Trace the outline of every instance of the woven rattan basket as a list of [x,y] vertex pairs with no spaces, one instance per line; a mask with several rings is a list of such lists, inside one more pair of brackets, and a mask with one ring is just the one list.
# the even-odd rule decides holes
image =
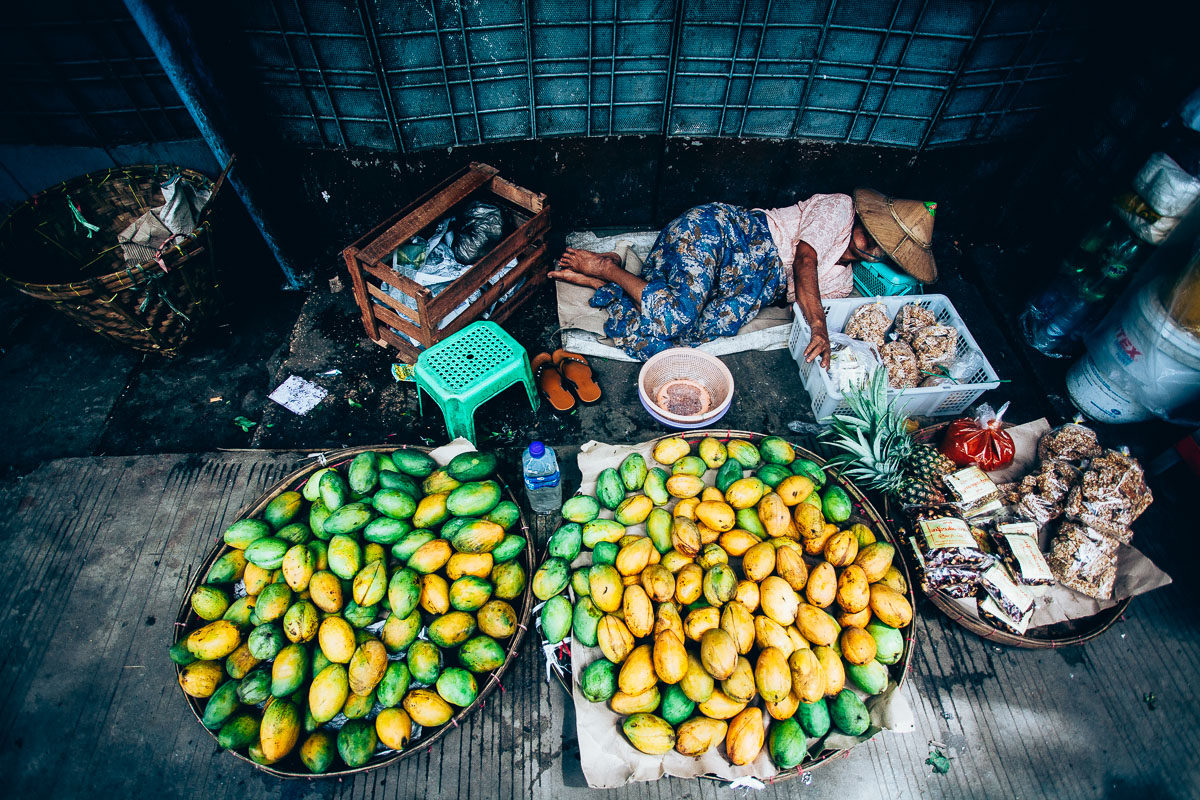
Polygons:
[[211,222],[204,218],[190,235],[174,239],[160,254],[136,265],[126,264],[116,235],[144,213],[164,202],[160,185],[176,175],[204,189],[214,188],[213,182],[201,173],[168,165],[140,165],[87,173],[41,192],[18,207],[0,225],[0,276],[24,294],[49,303],[84,327],[111,340],[141,350],[173,356],[200,324],[220,311],[220,295],[213,256]]
[[[853,500],[854,512],[849,522],[864,522],[881,538],[899,549],[897,540],[883,516],[879,514],[867,498],[856,486],[833,469],[827,469],[828,485],[837,485],[844,489]],[[849,750],[828,748],[818,753],[808,755],[798,768],[782,771],[770,779],[772,784],[798,777],[818,766],[837,758],[849,755]],[[694,447],[705,437],[712,437],[726,443],[733,439],[747,440],[757,445],[766,435],[761,433],[723,429],[706,429],[684,433],[682,437]],[[543,641],[543,651],[547,658],[554,658],[562,670],[552,670],[566,693],[571,694],[571,659],[569,646],[549,647]],[[905,632],[903,654],[898,662],[888,667],[889,674],[896,682],[898,687],[903,685],[910,669],[914,646],[914,620]],[[898,558],[892,562],[903,573],[908,589],[905,595],[911,607],[915,608],[911,577],[907,564]],[[792,442],[797,458],[809,459],[823,466],[826,462],[825,458]],[[705,774],[705,779],[727,782],[722,778]],[[651,441],[657,442],[670,436],[663,436]]]
[[724,363],[712,355],[689,348],[673,348],[661,352],[646,361],[639,373],[638,380],[639,397],[647,412],[658,421],[669,426],[682,429],[692,429],[713,424],[727,412],[732,402],[734,386],[732,375]]
[[[493,691],[500,686],[502,677],[518,654],[530,616],[532,585],[528,582],[519,601],[517,630],[505,645],[505,661],[500,668],[479,677],[481,684],[477,698],[470,706],[460,709],[450,721],[435,729],[425,729],[401,751],[378,753],[365,766],[330,771],[320,775],[313,774],[302,765],[295,750],[281,762],[269,766],[256,763],[244,754],[233,750],[227,752],[261,770],[277,777],[317,779],[365,772],[392,764],[422,752],[453,729],[458,728],[460,721],[484,704]],[[287,490],[299,491],[312,473],[324,466],[347,466],[356,455],[365,452],[391,453],[406,448],[394,446],[360,446],[323,454],[323,458],[298,469],[281,479],[256,500],[239,511],[234,521],[258,516],[274,498]],[[202,583],[214,561],[231,549],[224,543],[222,534],[218,534],[216,543],[193,578],[183,596],[177,616],[174,642],[180,641],[192,630],[204,622],[192,610],[190,599],[196,587]],[[536,560],[528,527],[522,512],[518,527],[529,542],[518,558],[527,576],[532,577]],[[206,700],[192,697],[180,691],[197,721],[201,723]],[[499,476],[494,476],[509,500],[517,501]],[[217,731],[210,730],[201,727],[216,742]],[[430,448],[410,447],[425,452]],[[181,668],[176,666],[177,678]]]

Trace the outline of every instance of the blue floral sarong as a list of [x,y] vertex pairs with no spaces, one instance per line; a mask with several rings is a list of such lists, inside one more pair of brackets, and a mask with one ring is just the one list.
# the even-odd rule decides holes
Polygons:
[[641,298],[641,312],[615,282],[597,290],[591,305],[608,308],[609,317],[604,330],[631,357],[644,361],[664,349],[680,346],[691,346],[723,336],[732,336],[756,316],[762,306],[773,302],[787,290],[781,279],[781,263],[764,215],[759,212],[720,203],[694,207],[667,225],[658,236],[644,264],[642,278],[648,281]]

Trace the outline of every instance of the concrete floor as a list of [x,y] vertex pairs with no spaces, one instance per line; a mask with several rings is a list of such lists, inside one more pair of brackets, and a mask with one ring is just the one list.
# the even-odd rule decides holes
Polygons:
[[[572,797],[584,795],[569,705],[559,686],[546,684],[536,648],[528,642],[503,695],[422,756],[353,780],[279,783],[215,749],[184,707],[164,653],[181,592],[226,519],[307,452],[360,443],[442,443],[446,434],[436,409],[420,416],[413,387],[390,378],[391,354],[365,338],[349,291],[332,292],[324,283],[308,295],[280,292],[272,275],[236,284],[227,317],[172,363],[128,353],[15,295],[0,295],[0,373],[7,404],[0,431],[10,448],[0,488],[11,512],[0,524],[0,541],[9,547],[0,571],[10,599],[0,616],[0,764],[13,797],[111,792],[140,797],[163,794],[424,797]],[[1157,501],[1138,526],[1138,545],[1177,576],[1177,584],[1136,600],[1122,622],[1088,645],[1051,652],[999,649],[951,623],[926,602],[920,609],[911,679],[919,730],[906,736],[888,734],[813,773],[812,786],[794,782],[767,789],[768,796],[867,797],[1200,797],[1200,763],[1195,740],[1200,716],[1188,676],[1196,673],[1200,643],[1189,597],[1191,578],[1178,565],[1191,554],[1185,498],[1196,482],[1177,470],[1150,479]],[[1012,399],[1011,421],[1068,416],[1061,380],[1064,365],[1031,355],[1013,337],[1017,291],[1003,283],[1005,259],[1021,256],[995,247],[961,247],[946,235],[938,255],[945,277],[934,288],[950,296],[1006,383],[991,400]],[[636,364],[596,362],[605,402],[564,415],[532,410],[516,388],[487,404],[477,417],[480,446],[501,450],[512,472],[523,443],[538,437],[561,448],[568,491],[572,490],[574,448],[587,439],[631,443],[662,434],[635,398]],[[739,389],[723,426],[784,434],[790,421],[812,419],[794,362],[781,351],[726,357]],[[557,345],[551,290],[545,290],[508,327],[532,351]],[[330,396],[308,416],[298,418],[265,398],[290,373],[328,387]],[[1177,427],[1145,424],[1103,431],[1106,442],[1128,444],[1145,460],[1181,435]],[[668,780],[619,792],[628,797],[718,797],[729,793],[717,783]],[[948,745],[955,752],[948,775],[932,775],[924,764],[930,739]],[[239,415],[257,423],[247,432],[233,423]]]

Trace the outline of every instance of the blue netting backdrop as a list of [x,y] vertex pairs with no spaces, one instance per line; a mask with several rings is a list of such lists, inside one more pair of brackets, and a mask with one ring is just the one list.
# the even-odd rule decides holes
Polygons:
[[[786,0],[408,0],[257,0],[237,8],[238,18],[223,21],[246,43],[239,72],[258,89],[264,111],[282,140],[299,147],[394,152],[538,137],[645,134],[698,137],[807,138],[921,149],[1005,137],[1025,130],[1038,114],[1061,100],[1083,57],[1074,5],[1046,0],[841,0],[803,3]],[[60,7],[30,10],[0,27],[0,142],[110,145],[195,137],[195,127],[120,0],[96,0],[65,14]]]

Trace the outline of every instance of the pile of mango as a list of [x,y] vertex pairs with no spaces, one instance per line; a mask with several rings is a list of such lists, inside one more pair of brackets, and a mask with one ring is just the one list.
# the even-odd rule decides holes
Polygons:
[[284,491],[270,501],[258,518],[238,520],[224,532],[225,549],[190,596],[198,624],[170,649],[184,692],[203,703],[202,723],[216,734],[221,747],[246,753],[256,764],[273,765],[296,753],[304,768],[315,774],[367,764],[378,751],[403,749],[414,735],[414,725],[436,729],[477,699],[481,680],[506,662],[503,641],[516,634],[527,577],[517,558],[526,548],[526,538],[508,531],[521,519],[518,506],[502,497],[493,453],[463,452],[442,468],[425,452],[403,449],[391,453],[361,452],[343,469],[328,467],[314,471],[297,491]]
[[[779,437],[763,438],[758,447],[746,440],[702,438],[694,455],[685,439],[674,437],[658,441],[651,456],[661,465],[650,468],[638,452],[598,476],[595,496],[572,496],[562,507],[564,522],[548,542],[548,557],[532,578],[532,592],[545,603],[540,617],[543,634],[552,643],[568,637],[603,654],[582,670],[579,687],[587,701],[606,702],[623,719],[623,735],[640,751],[658,756],[672,750],[695,757],[723,743],[727,760],[740,766],[754,761],[765,746],[779,769],[796,768],[808,754],[808,741],[836,729],[855,738],[865,733],[871,720],[861,696],[882,694],[889,684],[889,666],[900,662],[912,610],[903,573],[892,565],[894,548],[861,522],[852,522],[852,502],[841,488],[830,484],[818,463],[797,457],[793,446]],[[571,570],[584,548],[591,550],[591,564]],[[772,720],[768,737],[760,703]],[[703,479],[715,469],[714,487]]]

